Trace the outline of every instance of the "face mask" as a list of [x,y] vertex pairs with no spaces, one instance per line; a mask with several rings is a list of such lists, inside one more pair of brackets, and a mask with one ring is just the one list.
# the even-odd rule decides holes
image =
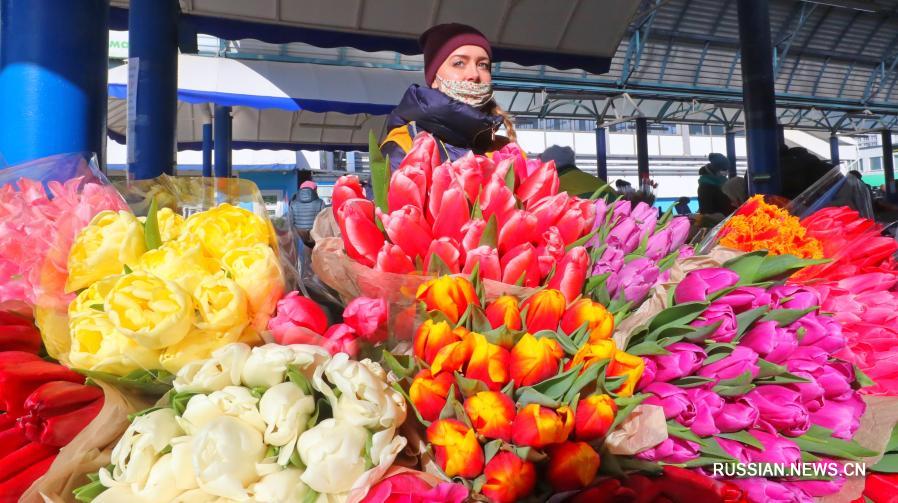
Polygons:
[[451,98],[477,108],[484,106],[493,99],[493,94],[492,85],[487,83],[479,83],[467,81],[445,80],[436,75],[439,86],[439,90]]

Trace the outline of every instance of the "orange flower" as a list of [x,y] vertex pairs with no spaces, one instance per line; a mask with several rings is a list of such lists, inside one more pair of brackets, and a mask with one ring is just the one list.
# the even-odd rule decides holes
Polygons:
[[522,326],[520,311],[517,298],[507,295],[503,295],[498,298],[488,305],[485,311],[486,316],[493,328],[497,328],[504,325],[512,330],[520,330]]
[[556,331],[566,306],[566,301],[564,296],[559,290],[547,289],[538,292],[531,296],[524,302],[522,308],[527,309],[526,318],[526,329],[533,334],[541,330],[547,330]]
[[432,320],[427,320],[419,326],[414,338],[414,352],[415,356],[429,364],[433,362],[434,358],[441,349],[446,346],[461,339],[460,335],[454,333],[450,325],[446,321],[435,322]]
[[503,451],[495,455],[486,466],[484,472],[486,480],[480,492],[495,503],[513,503],[529,496],[535,487],[536,477],[535,469],[532,463],[523,460],[511,452]]
[[636,385],[641,378],[645,368],[645,363],[643,358],[621,351],[616,351],[607,371],[605,376],[612,377],[627,375],[626,381],[615,392],[620,396],[625,397],[632,396],[634,390]]
[[616,346],[613,340],[608,339],[589,343],[580,348],[574,356],[568,363],[565,368],[567,370],[579,364],[583,364],[581,372],[591,366],[606,360],[611,360],[616,352]]
[[759,250],[767,250],[772,255],[780,255],[789,254],[808,259],[823,259],[823,248],[819,241],[807,235],[807,231],[798,218],[792,215],[786,210],[765,202],[762,195],[757,195],[749,199],[724,226],[719,233],[721,246],[748,252]]
[[578,440],[590,441],[604,437],[614,420],[618,409],[616,404],[611,397],[605,394],[593,394],[583,399],[578,402],[575,417],[575,435]]
[[570,335],[586,323],[588,332],[590,332],[589,341],[593,342],[610,338],[613,332],[614,326],[614,318],[603,305],[597,302],[584,298],[571,305],[565,312],[561,320],[561,330]]
[[471,421],[476,432],[489,439],[500,439],[508,442],[511,438],[511,426],[515,416],[515,404],[506,394],[494,391],[482,391],[468,398],[464,404],[464,409]]
[[446,371],[450,372],[462,371],[468,363],[471,358],[474,347],[470,338],[466,338],[443,346],[437,353],[433,359],[431,366],[431,371],[435,374]]
[[480,302],[473,285],[468,279],[458,276],[444,276],[430,280],[418,287],[416,296],[417,300],[425,303],[428,311],[437,310],[443,313],[453,324],[458,322],[467,309],[469,305],[473,304],[479,306]]
[[526,333],[511,350],[509,370],[512,379],[518,387],[531,385],[542,381],[556,374],[559,367],[559,361],[565,353],[557,341],[547,338],[536,339],[533,335]]
[[473,430],[457,420],[449,419],[444,419],[433,422],[427,429],[427,439],[433,446],[437,462],[447,476],[452,477],[458,476],[466,478],[473,478],[479,476],[484,466],[484,454]]
[[451,386],[455,382],[452,373],[444,372],[433,377],[430,370],[424,369],[416,375],[409,389],[409,396],[414,406],[425,420],[432,421],[438,419],[441,412],[446,403]]
[[554,443],[559,443],[567,440],[573,429],[574,423],[572,410],[566,406],[561,406],[556,410],[533,403],[529,404],[519,411],[512,425],[512,442],[519,446],[526,446],[541,448]]
[[600,464],[599,454],[588,444],[584,442],[565,442],[548,447],[549,462],[546,474],[551,486],[558,492],[580,489],[588,485],[594,480]]
[[510,356],[508,351],[500,346],[491,343],[481,334],[472,332],[465,336],[464,341],[468,343],[472,349],[470,359],[464,376],[470,379],[476,379],[486,383],[490,390],[496,391],[502,388],[510,379],[508,369]]

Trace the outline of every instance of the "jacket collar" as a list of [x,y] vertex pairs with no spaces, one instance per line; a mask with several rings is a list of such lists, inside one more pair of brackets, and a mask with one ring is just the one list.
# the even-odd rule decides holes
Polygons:
[[413,83],[407,90],[399,104],[388,117],[388,127],[392,129],[414,121],[419,129],[426,130],[441,140],[451,145],[473,150],[478,153],[489,150],[493,144],[494,133],[502,123],[502,117],[495,115],[489,115],[467,104],[454,100],[437,90],[422,87]]

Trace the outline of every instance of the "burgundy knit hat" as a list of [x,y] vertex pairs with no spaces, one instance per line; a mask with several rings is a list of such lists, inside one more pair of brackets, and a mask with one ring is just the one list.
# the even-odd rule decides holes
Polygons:
[[490,43],[481,32],[470,26],[457,23],[446,23],[431,27],[420,36],[419,43],[423,51],[425,67],[425,81],[429,87],[433,82],[438,69],[457,48],[467,45],[473,45],[483,48],[492,60],[492,53]]

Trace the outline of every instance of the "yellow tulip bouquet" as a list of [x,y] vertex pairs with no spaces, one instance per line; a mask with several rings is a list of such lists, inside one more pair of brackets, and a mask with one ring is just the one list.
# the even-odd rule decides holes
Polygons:
[[69,256],[66,292],[77,292],[77,297],[68,307],[66,325],[49,323],[41,326],[50,354],[75,368],[124,376],[143,371],[160,369],[173,374],[189,362],[209,357],[215,349],[234,342],[257,343],[285,290],[284,274],[267,220],[243,208],[224,203],[185,218],[168,208],[157,210],[153,201],[145,218],[126,211],[105,211],[98,214],[77,236]]

